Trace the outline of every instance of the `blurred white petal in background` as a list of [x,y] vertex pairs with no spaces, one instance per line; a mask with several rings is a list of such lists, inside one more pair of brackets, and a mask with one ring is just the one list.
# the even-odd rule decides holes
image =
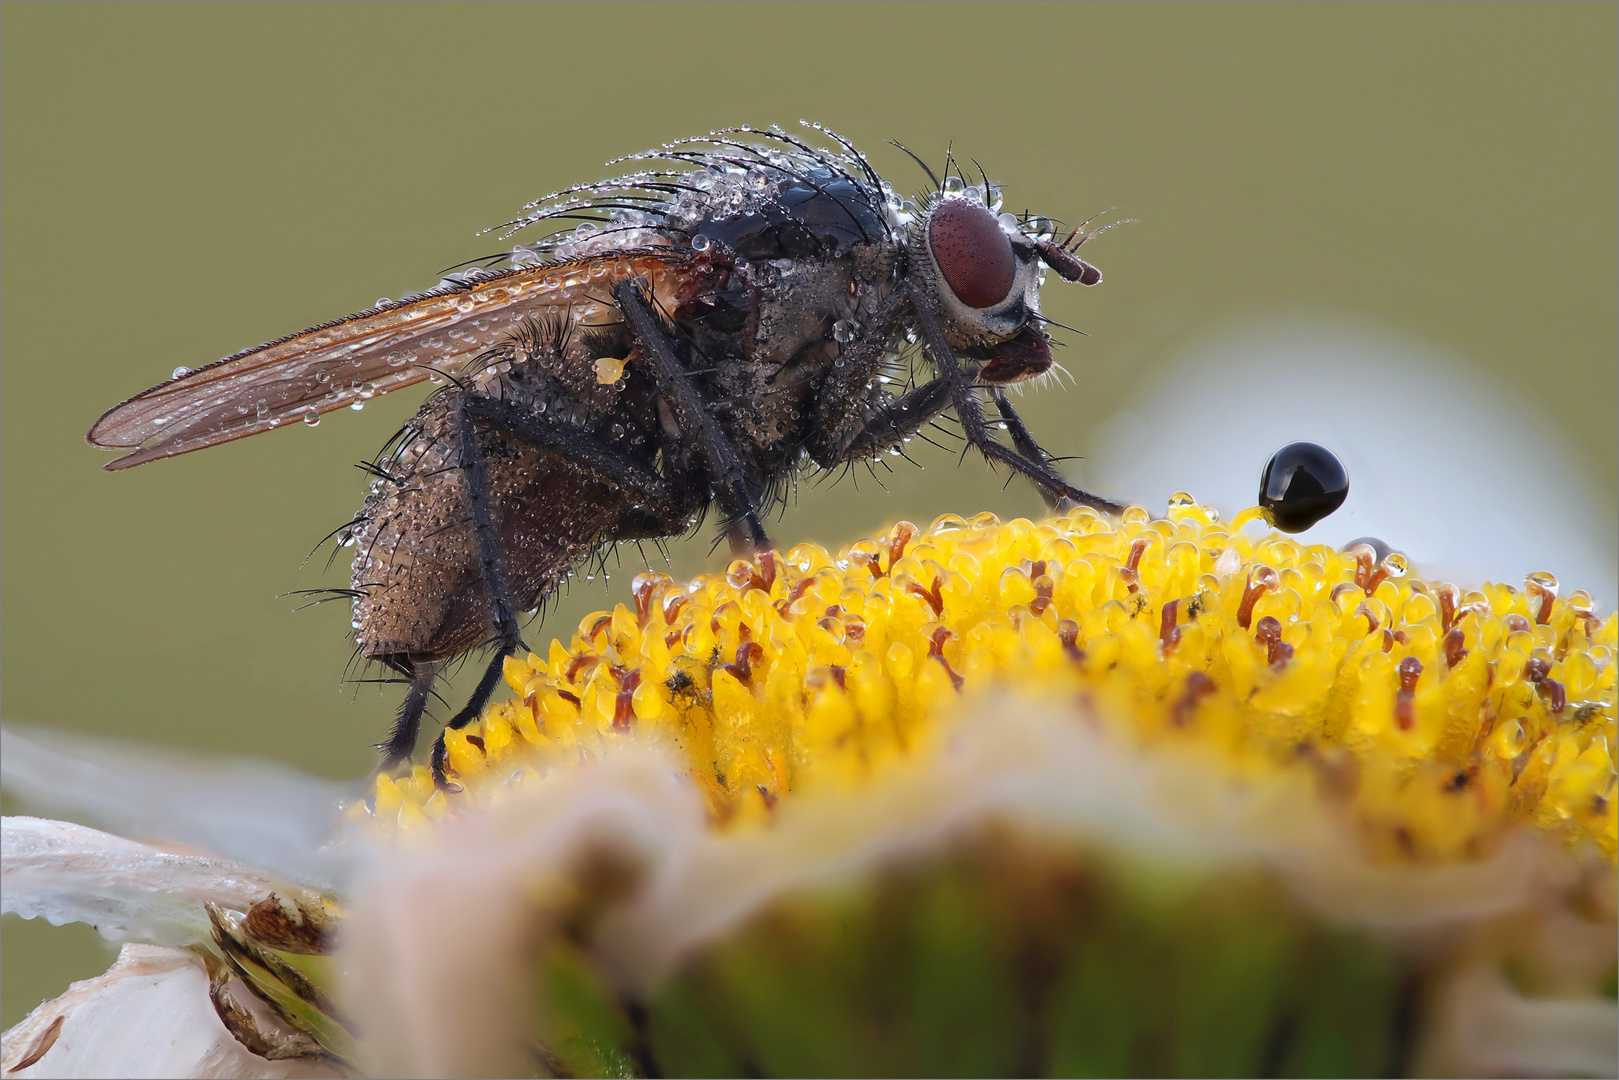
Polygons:
[[1194,341],[1144,376],[1132,400],[1095,432],[1093,456],[1083,464],[1083,486],[1158,509],[1179,489],[1229,515],[1256,502],[1259,472],[1274,451],[1293,440],[1322,443],[1340,456],[1350,474],[1350,492],[1342,509],[1299,536],[1303,542],[1335,545],[1373,535],[1409,557],[1421,574],[1473,587],[1487,579],[1519,584],[1528,573],[1545,570],[1558,576],[1564,590],[1587,589],[1602,609],[1611,609],[1619,586],[1619,507],[1613,491],[1603,491],[1557,429],[1558,397],[1556,342],[1522,362],[1544,373],[1545,395],[1534,399],[1514,398],[1458,357],[1392,329],[1341,317],[1300,315],[1236,322]]

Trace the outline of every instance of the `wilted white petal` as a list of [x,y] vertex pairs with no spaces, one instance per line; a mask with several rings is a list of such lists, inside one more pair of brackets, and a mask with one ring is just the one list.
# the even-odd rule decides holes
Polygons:
[[0,728],[0,786],[35,809],[64,818],[89,822],[128,836],[175,842],[270,869],[294,880],[327,890],[340,881],[357,849],[332,843],[344,787],[270,762],[223,757],[211,757],[114,740],[5,725]]
[[[74,983],[64,995],[41,1005],[0,1038],[0,1065],[5,1076],[58,1077],[314,1078],[343,1076],[320,1058],[269,1061],[248,1051],[222,1024],[209,1001],[209,978],[200,958],[188,951],[171,947],[126,944],[112,968],[101,977]],[[245,994],[236,994],[262,1028],[277,1031],[277,1022]]]
[[56,926],[75,921],[90,924],[108,938],[137,938],[177,944],[209,940],[210,932],[203,905],[206,900],[243,912],[273,891],[285,896],[303,894],[301,890],[259,869],[230,860],[171,852],[78,825],[36,818],[7,816],[0,833],[0,908],[25,918],[41,917]]
[[[667,759],[639,748],[613,754],[607,762],[554,775],[538,791],[465,821],[446,821],[422,844],[399,850],[381,871],[363,882],[346,922],[341,955],[347,972],[345,997],[373,1058],[361,1063],[375,1075],[478,1076],[515,1075],[533,1068],[519,1030],[528,952],[523,946],[549,885],[560,885],[573,861],[586,851],[613,850],[648,865],[679,854],[708,829],[701,799]],[[447,917],[459,923],[451,941],[443,933]]]

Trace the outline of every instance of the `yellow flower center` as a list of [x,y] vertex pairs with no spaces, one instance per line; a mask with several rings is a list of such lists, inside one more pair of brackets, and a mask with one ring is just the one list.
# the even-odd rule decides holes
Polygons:
[[732,563],[724,576],[702,576],[684,587],[654,572],[634,578],[634,604],[587,616],[569,645],[506,663],[506,679],[518,696],[447,739],[449,772],[463,790],[436,793],[424,768],[399,781],[380,776],[373,806],[356,814],[408,827],[591,757],[624,740],[656,740],[677,748],[719,828],[768,819],[779,799],[871,782],[942,734],[960,709],[1015,706],[1018,699],[1060,704],[1133,746],[1183,745],[1240,780],[1304,769],[1318,774],[1323,798],[1342,804],[1375,857],[1444,860],[1482,856],[1505,829],[1524,821],[1615,857],[1615,616],[1597,617],[1585,592],[1563,595],[1551,574],[1473,591],[1408,577],[1403,559],[1242,533],[1255,509],[1228,523],[1179,494],[1162,520],[1134,507],[1117,520],[1083,508],[1039,522],[945,515],[924,531],[903,521],[882,538],[858,541],[834,555],[813,543]]

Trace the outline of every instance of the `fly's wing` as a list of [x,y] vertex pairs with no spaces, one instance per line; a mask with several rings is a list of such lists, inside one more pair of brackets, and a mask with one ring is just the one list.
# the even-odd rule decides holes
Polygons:
[[585,325],[620,321],[610,295],[615,283],[637,275],[647,278],[665,311],[679,310],[708,288],[713,269],[707,260],[684,252],[653,251],[615,254],[495,273],[331,322],[237,354],[154,387],[106,412],[86,437],[97,448],[134,450],[104,466],[117,470],[256,434],[287,422],[328,412],[427,379],[431,369],[446,371],[502,341],[526,319],[543,315]]

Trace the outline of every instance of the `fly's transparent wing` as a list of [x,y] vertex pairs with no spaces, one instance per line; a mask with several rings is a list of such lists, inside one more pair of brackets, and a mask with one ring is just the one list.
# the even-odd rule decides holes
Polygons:
[[689,274],[690,255],[641,251],[494,273],[331,322],[231,356],[148,390],[110,410],[89,430],[87,441],[100,448],[133,450],[104,467],[116,470],[230,441],[334,410],[425,380],[434,369],[447,372],[503,340],[529,318],[547,314],[577,323],[618,321],[611,299],[611,286],[626,277],[647,276],[661,304],[673,312],[699,288]]

